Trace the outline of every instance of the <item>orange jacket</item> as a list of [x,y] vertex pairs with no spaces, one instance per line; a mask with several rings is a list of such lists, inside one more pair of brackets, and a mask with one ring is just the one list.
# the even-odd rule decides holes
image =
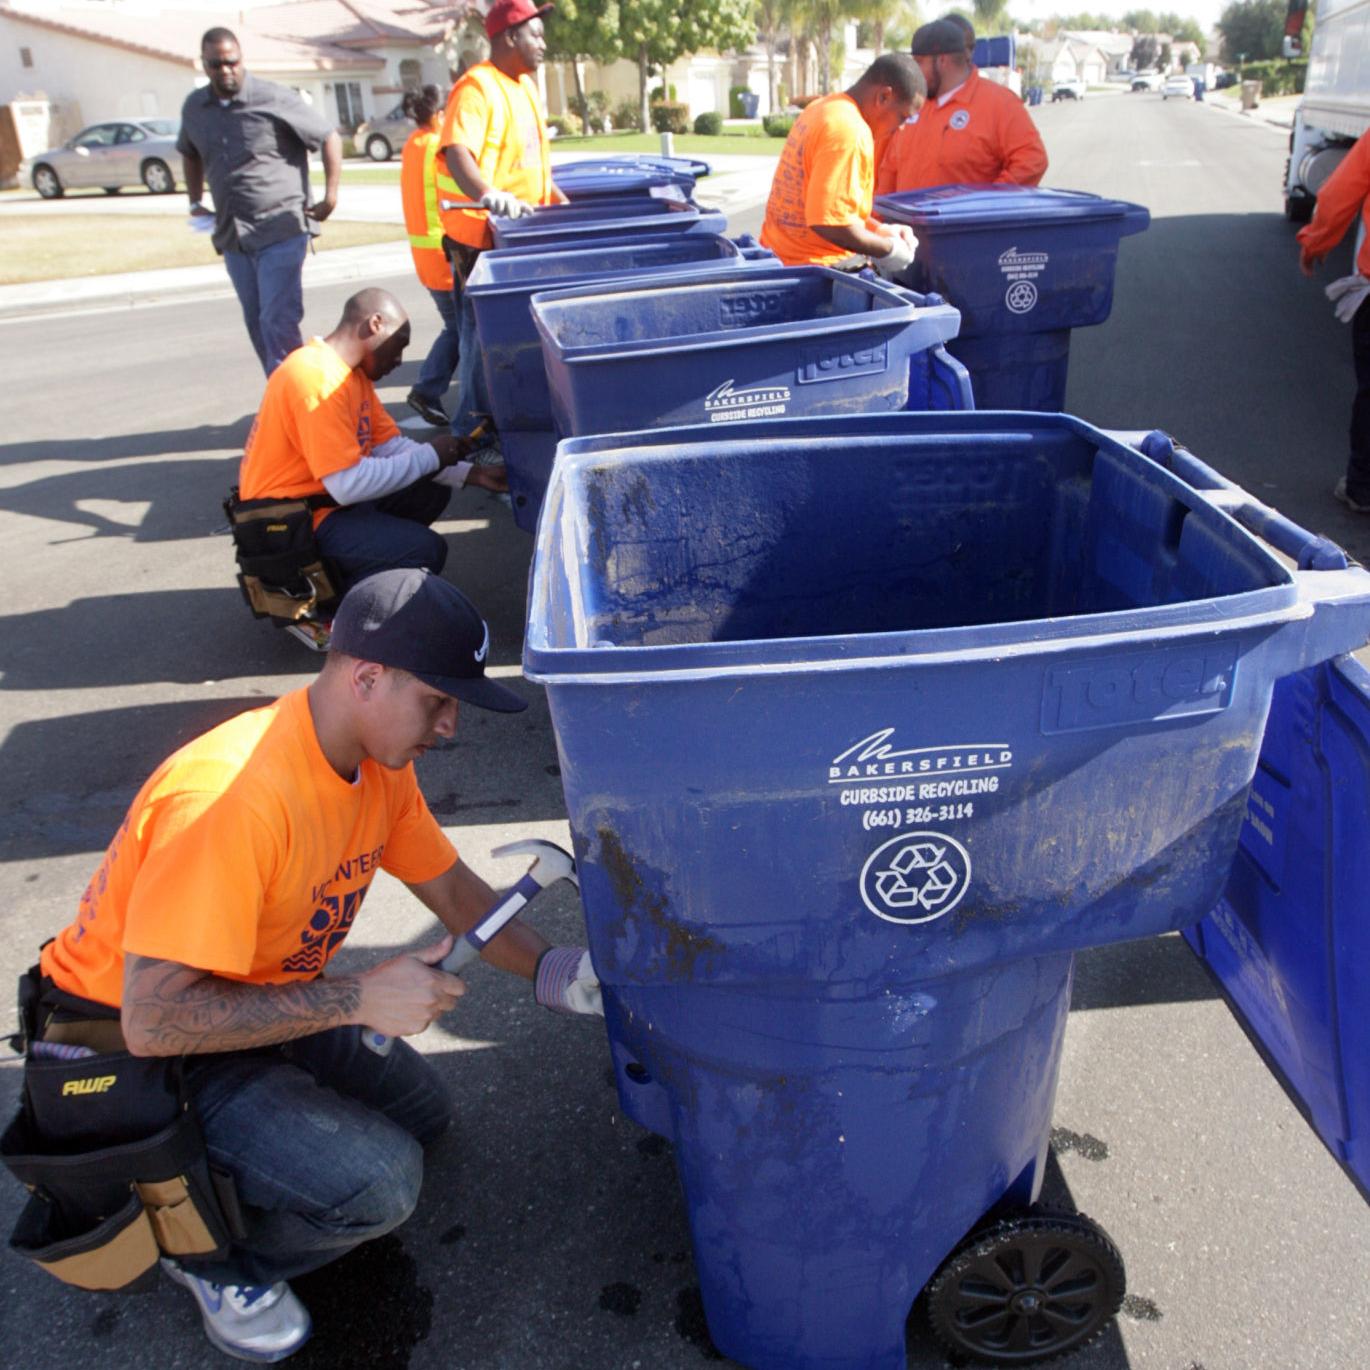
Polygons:
[[416,271],[421,282],[430,290],[451,291],[453,287],[451,267],[442,247],[443,228],[438,207],[437,168],[439,131],[436,119],[429,126],[417,129],[408,139],[402,151],[400,180],[404,217]]
[[1037,186],[1048,167],[1048,159],[1041,137],[1020,99],[1008,89],[986,80],[973,67],[968,79],[943,106],[929,99],[916,116],[896,130],[885,151],[876,175],[876,195],[946,184],[985,184],[1000,181]]
[[1335,247],[1359,212],[1365,225],[1366,235],[1356,261],[1356,271],[1370,278],[1370,132],[1362,135],[1318,193],[1314,218],[1296,234],[1301,247],[1319,258]]
[[494,188],[510,192],[532,205],[553,203],[554,197],[550,161],[550,147],[536,84],[526,75],[515,81],[504,74],[488,60],[471,67],[458,81],[450,94],[439,141],[440,154],[444,159],[436,174],[443,231],[455,241],[480,248],[492,245],[487,212],[474,205],[451,177],[445,161],[446,148],[456,144],[469,149],[482,176]]

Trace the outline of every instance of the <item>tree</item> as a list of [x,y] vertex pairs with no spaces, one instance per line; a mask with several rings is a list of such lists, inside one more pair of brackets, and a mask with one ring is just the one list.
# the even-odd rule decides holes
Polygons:
[[910,0],[855,0],[849,7],[853,16],[869,27],[872,47],[877,56],[885,50],[887,36],[908,31],[909,35],[919,26],[920,16],[917,4]]
[[1007,0],[971,0],[972,19],[977,35],[989,36],[1011,30],[1011,23],[1007,11]]
[[615,60],[622,54],[618,0],[559,0],[557,6],[544,17],[548,59],[568,62],[572,70],[577,100],[577,112],[584,116],[587,109],[580,62],[586,58],[604,64]]
[[771,112],[778,112],[777,58],[780,39],[785,17],[783,0],[753,0],[752,18],[767,54],[769,108]]
[[1223,38],[1225,51],[1231,59],[1242,55],[1249,61],[1277,58],[1282,55],[1282,42],[1286,8],[1285,0],[1234,0],[1223,12],[1217,26]]
[[638,62],[642,124],[644,129],[650,128],[648,93],[651,72],[656,66],[663,69],[683,55],[707,49],[726,51],[749,47],[757,32],[750,20],[750,0],[708,0],[708,4],[693,0],[618,0],[620,41],[623,55]]
[[836,25],[848,16],[848,12],[853,6],[853,0],[794,0],[791,6],[792,28],[798,28],[804,36],[815,44],[819,60],[819,80],[821,92],[825,94],[831,91],[833,32]]

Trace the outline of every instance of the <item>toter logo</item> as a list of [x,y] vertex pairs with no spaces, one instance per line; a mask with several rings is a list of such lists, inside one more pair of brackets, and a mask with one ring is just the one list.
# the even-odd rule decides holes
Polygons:
[[949,126],[953,129],[958,131],[967,127],[970,121],[970,111],[962,109],[955,112],[949,120]]
[[962,900],[971,882],[971,858],[966,848],[953,837],[933,831],[918,831],[899,835],[878,847],[865,862],[860,879],[861,898],[869,910],[882,920],[904,924],[926,923],[944,916]]
[[101,1094],[106,1092],[116,1083],[117,1075],[107,1075],[66,1081],[63,1085],[61,1092],[63,1096],[75,1095]]

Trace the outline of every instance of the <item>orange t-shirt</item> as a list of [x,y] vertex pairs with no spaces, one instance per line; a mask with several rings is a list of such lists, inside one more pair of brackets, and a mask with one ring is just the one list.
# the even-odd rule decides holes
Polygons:
[[1329,252],[1341,239],[1359,213],[1365,227],[1365,237],[1356,260],[1356,270],[1362,275],[1370,276],[1370,133],[1362,135],[1318,192],[1314,217],[1296,236],[1300,245],[1316,253]]
[[917,114],[898,128],[886,147],[878,167],[875,190],[877,195],[947,184],[987,184],[1001,181],[1033,186],[1040,182],[1049,162],[1040,134],[1020,99],[1011,90],[987,80],[975,70],[943,106],[929,99]]
[[775,253],[784,265],[819,264],[843,260],[853,255],[811,231],[810,225],[842,225],[866,221],[871,215],[875,165],[873,136],[855,101],[843,92],[818,99],[805,108],[788,134],[775,172],[759,242]]
[[410,884],[434,879],[451,867],[457,855],[423,800],[411,765],[392,771],[366,759],[355,782],[343,780],[326,760],[318,742],[306,690],[299,689],[262,708],[243,713],[187,744],[164,762],[142,786],[81,900],[77,919],[42,950],[41,967],[62,990],[115,1007],[121,1004],[124,955],[133,954],[180,963],[237,981],[264,984],[315,978],[344,941],[378,868]]
[[[242,500],[269,498],[301,498],[325,493],[322,477],[352,466],[401,432],[381,404],[368,377],[358,368],[352,368],[325,342],[316,336],[288,355],[268,380],[262,404],[247,441],[239,473],[239,495]],[[315,527],[332,509],[315,510]]]
[[437,172],[438,203],[445,233],[455,241],[478,248],[489,247],[493,240],[486,211],[472,205],[448,171],[444,155],[448,146],[459,145],[470,151],[483,178],[494,188],[509,192],[530,205],[549,204],[555,199],[551,174],[550,147],[536,83],[527,74],[513,80],[488,60],[469,68],[453,87],[442,121]]

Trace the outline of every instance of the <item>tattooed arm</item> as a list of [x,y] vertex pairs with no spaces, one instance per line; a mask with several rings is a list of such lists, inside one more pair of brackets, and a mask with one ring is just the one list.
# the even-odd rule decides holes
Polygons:
[[232,981],[175,962],[133,955],[125,956],[121,1026],[131,1053],[142,1056],[234,1051],[278,1043],[339,1026],[364,1023],[392,1036],[416,1033],[452,1006],[465,989],[463,982],[432,967],[452,947],[450,938],[420,953],[394,958],[359,976],[315,979],[276,985],[253,985]]

